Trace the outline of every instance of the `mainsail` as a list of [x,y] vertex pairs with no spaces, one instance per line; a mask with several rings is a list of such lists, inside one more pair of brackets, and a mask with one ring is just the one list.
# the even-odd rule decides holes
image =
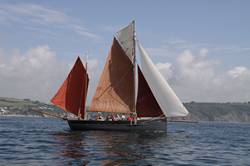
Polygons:
[[93,97],[89,110],[95,112],[105,112],[124,113],[128,113],[133,112],[135,103],[134,65],[133,60],[134,62],[134,52],[135,48],[134,39],[134,21],[131,24],[120,31],[114,36],[113,42],[102,73],[94,96]]
[[87,94],[88,84],[89,80],[88,75],[79,57],[78,57],[73,67],[68,76],[53,98],[52,97],[51,102],[66,111],[74,114],[77,116],[81,116],[79,117],[84,118],[84,114],[86,98]]
[[161,109],[164,113],[166,117],[187,116],[188,112],[174,92],[161,74],[157,69],[140,43],[138,43],[138,45],[141,57],[141,65],[142,73],[151,90]]

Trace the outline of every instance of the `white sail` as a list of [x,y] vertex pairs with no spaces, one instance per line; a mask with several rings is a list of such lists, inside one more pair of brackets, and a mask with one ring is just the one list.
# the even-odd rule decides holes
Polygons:
[[134,31],[135,25],[134,20],[133,22],[124,28],[119,31],[115,34],[115,37],[121,46],[124,51],[131,61],[133,64],[134,54],[135,56],[134,49],[135,51]]
[[144,76],[153,94],[166,117],[170,117],[185,116],[189,113],[188,112],[182,103],[164,78],[153,63],[152,61],[140,43],[137,43],[138,45],[141,57],[141,69]]

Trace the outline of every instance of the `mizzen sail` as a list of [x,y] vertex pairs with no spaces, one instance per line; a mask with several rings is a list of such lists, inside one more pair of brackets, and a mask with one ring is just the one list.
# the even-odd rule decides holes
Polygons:
[[79,57],[78,57],[73,67],[68,76],[53,98],[52,97],[51,102],[66,111],[74,114],[77,116],[81,116],[79,117],[84,118],[84,113],[86,100],[88,85],[89,80],[88,75]]
[[188,112],[182,103],[164,78],[153,63],[152,61],[140,43],[138,43],[139,51],[140,51],[141,63],[142,73],[151,90],[161,109],[164,113],[166,117],[170,117],[185,116],[189,113]]
[[134,44],[134,40],[133,36],[134,32],[134,23],[133,23],[123,29],[116,34],[113,40],[113,42],[102,73],[94,96],[93,97],[90,107],[90,111],[97,112],[104,112],[125,113],[131,113],[134,109],[134,101],[135,97],[134,92],[134,63],[133,65],[134,58]]

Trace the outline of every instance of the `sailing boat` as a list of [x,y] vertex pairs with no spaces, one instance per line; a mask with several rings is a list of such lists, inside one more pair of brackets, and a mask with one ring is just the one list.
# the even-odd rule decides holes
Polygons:
[[[133,117],[132,120],[103,121],[91,120],[86,118],[86,112],[85,108],[89,79],[87,71],[84,67],[79,57],[68,76],[56,94],[51,100],[52,103],[60,107],[66,111],[70,112],[76,115],[79,119],[67,119],[69,125],[72,130],[106,130],[129,131],[166,131],[167,125],[167,117],[173,117],[186,116],[188,112],[182,103],[153,63],[148,54],[138,40],[135,40],[135,23],[134,21],[127,26],[119,31],[114,35],[113,42],[111,47],[97,87],[91,103],[88,112],[108,113],[117,114],[125,114]],[[136,46],[138,46],[140,55],[140,65],[136,63]]]

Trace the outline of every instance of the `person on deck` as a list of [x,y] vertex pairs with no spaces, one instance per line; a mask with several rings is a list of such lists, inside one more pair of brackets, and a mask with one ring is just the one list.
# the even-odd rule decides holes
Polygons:
[[111,114],[108,114],[106,117],[106,121],[113,121]]
[[116,121],[120,121],[121,119],[121,118],[119,114],[116,114],[115,119]]
[[124,114],[121,115],[121,120],[126,120],[126,118]]
[[126,119],[129,121],[133,121],[134,119],[133,115],[131,115]]
[[103,117],[99,112],[96,118],[97,121],[104,121],[104,118]]
[[111,114],[111,119],[112,121],[116,121],[116,118],[114,114]]

